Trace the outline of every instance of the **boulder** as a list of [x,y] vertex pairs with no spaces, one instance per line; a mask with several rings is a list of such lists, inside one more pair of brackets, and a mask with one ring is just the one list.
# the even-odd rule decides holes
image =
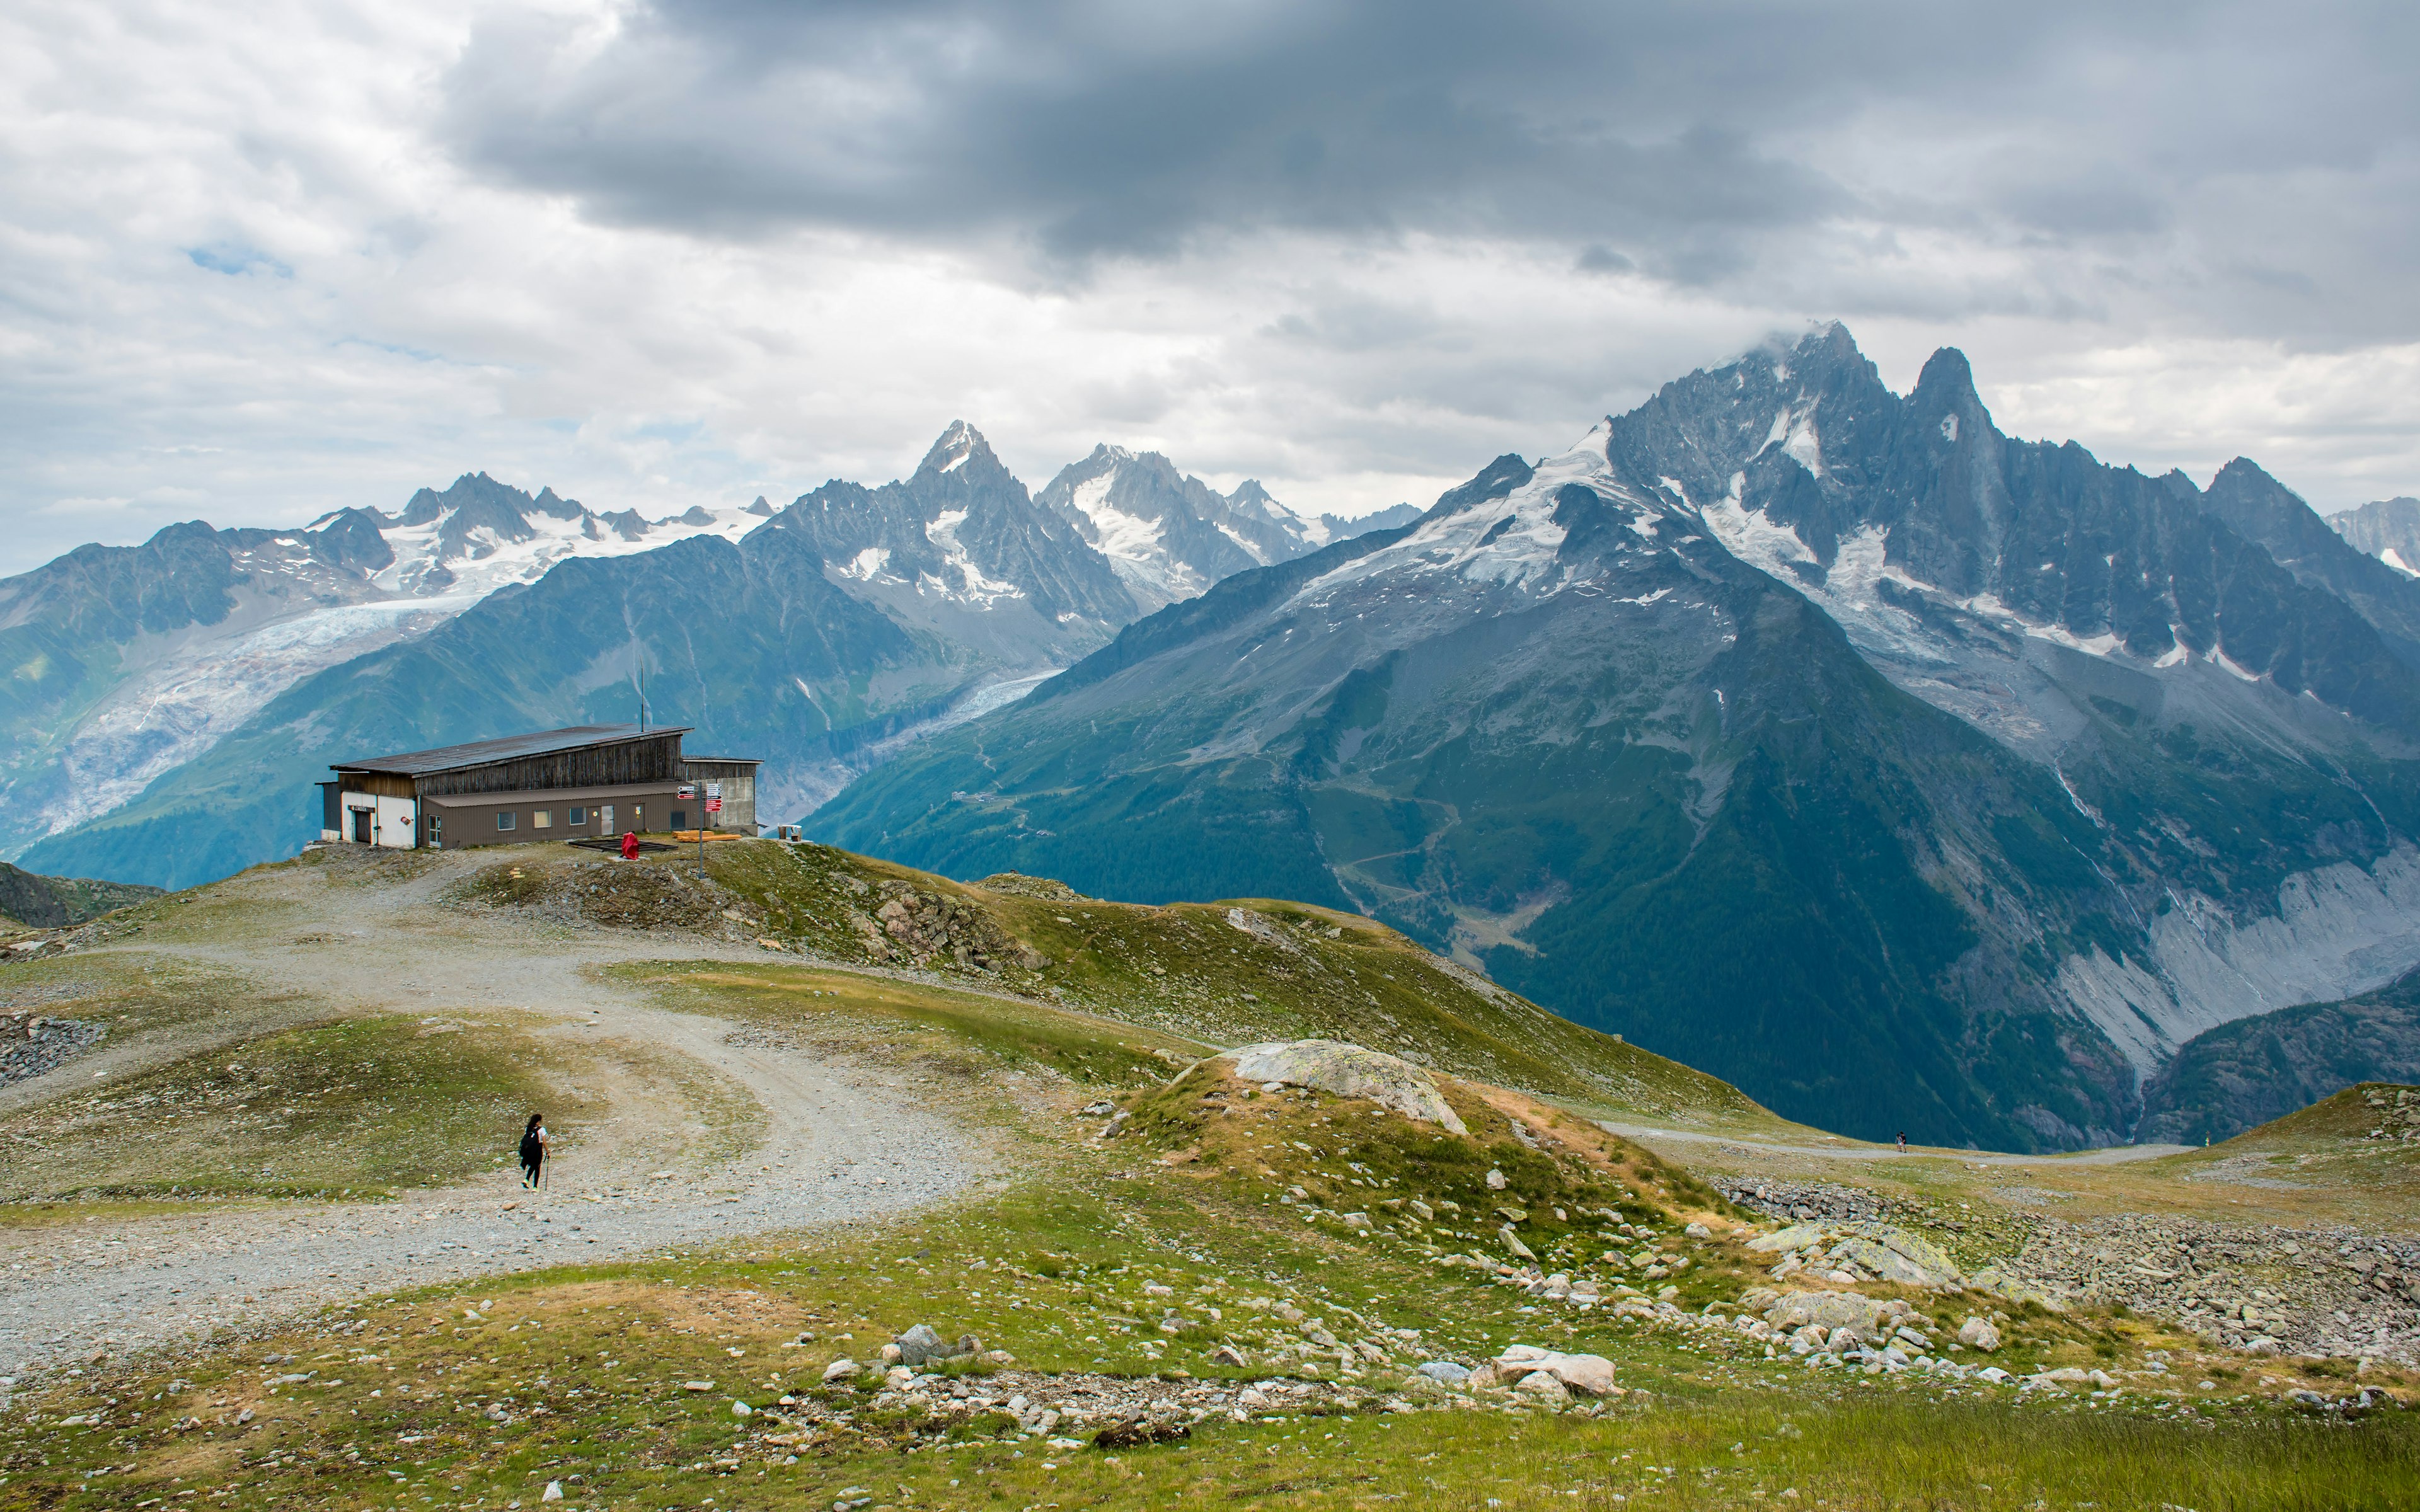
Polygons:
[[1785,1294],[1766,1310],[1765,1320],[1776,1329],[1795,1330],[1811,1323],[1830,1331],[1847,1327],[1862,1337],[1871,1337],[1887,1331],[1878,1327],[1885,1318],[1900,1319],[1909,1313],[1904,1304],[1881,1302],[1854,1292],[1800,1292]]
[[1986,1352],[1995,1351],[2000,1347],[2001,1337],[1998,1330],[1991,1322],[1978,1318],[1969,1317],[1962,1322],[1957,1334],[1958,1341],[1965,1347]]
[[1470,1380],[1471,1372],[1458,1364],[1448,1361],[1430,1361],[1419,1365],[1417,1373],[1420,1376],[1442,1384],[1451,1386],[1464,1384]]
[[1828,1237],[1828,1230],[1820,1226],[1811,1224],[1794,1224],[1773,1234],[1761,1236],[1748,1242],[1746,1247],[1754,1253],[1776,1253],[1800,1249],[1822,1242]]
[[1556,1405],[1567,1403],[1570,1398],[1570,1392],[1555,1375],[1545,1370],[1535,1370],[1520,1379],[1513,1387],[1516,1392]]
[[1994,1265],[1976,1272],[1965,1283],[1969,1288],[2018,1303],[2032,1302],[2054,1313],[2066,1312],[2065,1301],[2038,1285],[2013,1276]]
[[1543,1373],[1568,1390],[1592,1396],[1607,1396],[1614,1391],[1614,1368],[1610,1361],[1600,1355],[1562,1353],[1532,1346],[1510,1345],[1491,1363],[1499,1377],[1519,1377],[1519,1389],[1529,1389],[1529,1378]]
[[861,1368],[857,1362],[847,1357],[831,1361],[823,1370],[821,1378],[824,1382],[829,1383],[857,1374]]
[[1253,1044],[1227,1053],[1240,1079],[1263,1083],[1277,1082],[1372,1101],[1414,1121],[1435,1122],[1457,1135],[1468,1133],[1426,1070],[1393,1056],[1343,1041],[1326,1039]]
[[894,1339],[898,1363],[912,1367],[921,1368],[929,1362],[947,1357],[954,1352],[929,1325],[919,1322]]
[[1858,1266],[1878,1279],[1907,1286],[1939,1286],[1950,1284],[1954,1272],[1947,1274],[1928,1269],[1878,1241],[1857,1235],[1844,1240],[1828,1252],[1828,1258],[1837,1263],[1845,1262]]
[[1507,1251],[1524,1259],[1535,1260],[1536,1257],[1516,1235],[1509,1223],[1499,1227],[1497,1237]]

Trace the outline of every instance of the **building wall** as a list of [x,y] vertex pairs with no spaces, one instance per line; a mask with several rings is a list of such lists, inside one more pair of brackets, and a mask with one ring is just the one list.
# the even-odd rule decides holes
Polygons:
[[418,846],[418,804],[415,799],[380,795],[376,797],[376,843],[383,848],[412,849]]
[[[752,836],[757,833],[756,795],[756,763],[701,759],[686,759],[682,764],[683,779],[699,786],[699,799],[682,805],[690,819],[685,823],[676,823],[674,827],[701,827],[737,831]],[[706,783],[718,783],[724,807],[719,813],[706,813],[704,808]]]
[[[753,835],[757,831],[754,762],[681,759],[680,733],[675,732],[419,777],[344,770],[324,790],[322,840],[352,843],[357,836],[355,810],[368,811],[368,842],[389,848],[466,848],[701,825]],[[724,808],[713,816],[704,811],[704,787],[719,783]],[[699,784],[700,797],[683,801],[675,795],[683,781]],[[510,814],[514,827],[498,829],[497,815]],[[582,812],[580,825],[569,823],[574,808]]]
[[[675,785],[643,786],[603,796],[572,797],[564,792],[449,795],[426,801],[423,819],[437,821],[432,828],[424,822],[424,838],[439,849],[455,850],[502,844],[568,841],[582,838],[616,838],[628,831],[661,830],[669,826]],[[511,816],[511,829],[498,827],[498,815]],[[571,822],[575,809],[582,814],[580,824]]]

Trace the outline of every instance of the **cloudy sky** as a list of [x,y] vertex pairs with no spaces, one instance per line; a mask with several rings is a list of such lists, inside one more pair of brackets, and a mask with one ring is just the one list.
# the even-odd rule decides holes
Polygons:
[[167,3],[141,0],[15,0],[0,23],[0,573],[87,540],[133,541],[170,519],[291,524],[340,504],[386,505],[469,469],[649,514],[901,473],[951,418],[972,420],[1032,486],[1100,439],[1158,449],[1221,486],[1256,475],[1296,507],[1349,513],[1432,496],[1501,451],[1550,451],[1682,371],[1838,316],[1901,389],[1934,346],[1962,346],[2001,424],[2155,470],[2254,455],[2325,510],[2420,487],[2420,6],[2377,5],[1807,3],[1539,4],[661,0]]

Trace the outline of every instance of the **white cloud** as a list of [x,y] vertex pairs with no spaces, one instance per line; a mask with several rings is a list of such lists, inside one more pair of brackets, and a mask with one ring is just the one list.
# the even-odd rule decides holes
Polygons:
[[[1612,8],[1621,53],[1591,55],[1594,19],[1541,6],[1512,39],[1573,38],[1555,61],[1499,52],[1433,12],[1263,7],[1087,32],[1077,13],[948,4],[815,8],[274,4],[205,8],[153,0],[25,0],[0,18],[0,571],[20,570],[85,539],[130,541],[172,519],[296,524],[342,504],[388,506],[469,469],[650,515],[904,471],[949,419],[973,420],[1032,486],[1101,440],[1159,450],[1223,486],[1251,475],[1309,512],[1425,501],[1500,452],[1559,448],[1595,417],[1772,331],[1839,316],[1902,388],[1934,345],[1962,345],[2004,425],[2158,470],[2250,455],[2326,508],[2420,487],[2420,300],[2405,270],[2420,169],[2393,10],[2284,25],[2263,12],[2180,4],[2153,16],[1885,9],[1826,37],[1775,10],[1776,60],[1758,63],[1693,9]],[[1233,79],[1317,79],[1293,101],[1235,97]],[[800,25],[833,51],[795,62]],[[1369,47],[1368,17],[1411,40]]]

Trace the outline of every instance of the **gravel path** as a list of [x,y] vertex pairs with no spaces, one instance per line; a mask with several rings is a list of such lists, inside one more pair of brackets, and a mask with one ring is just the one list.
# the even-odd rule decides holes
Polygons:
[[1893,1147],[1858,1145],[1835,1147],[1775,1143],[1735,1135],[1600,1120],[1600,1126],[1616,1134],[1637,1141],[1727,1145],[1758,1154],[1789,1155],[1855,1161],[1953,1159],[1970,1166],[2095,1165],[2124,1164],[2185,1152],[2191,1147],[2172,1144],[2151,1144],[2108,1148],[2082,1152],[2041,1155],[1984,1153],[1977,1151],[1912,1147],[1903,1154]]
[[[887,1086],[888,1072],[819,1055],[782,1036],[698,1014],[667,1011],[580,968],[615,961],[705,956],[762,961],[762,954],[695,940],[568,933],[433,905],[453,867],[365,898],[358,887],[331,899],[307,873],[274,879],[285,899],[326,900],[301,921],[281,918],[277,941],[155,946],[140,939],[110,949],[161,952],[236,967],[342,1005],[434,1014],[516,1010],[540,1032],[577,1036],[588,1055],[652,1061],[676,1054],[746,1089],[763,1119],[763,1141],[737,1157],[660,1175],[609,1132],[556,1162],[546,1191],[523,1192],[515,1174],[376,1204],[299,1204],[129,1221],[92,1221],[0,1232],[0,1396],[46,1369],[159,1345],[395,1288],[638,1254],[879,1215],[947,1196],[992,1172],[998,1162],[981,1139]],[[23,1096],[48,1078],[9,1088]]]

